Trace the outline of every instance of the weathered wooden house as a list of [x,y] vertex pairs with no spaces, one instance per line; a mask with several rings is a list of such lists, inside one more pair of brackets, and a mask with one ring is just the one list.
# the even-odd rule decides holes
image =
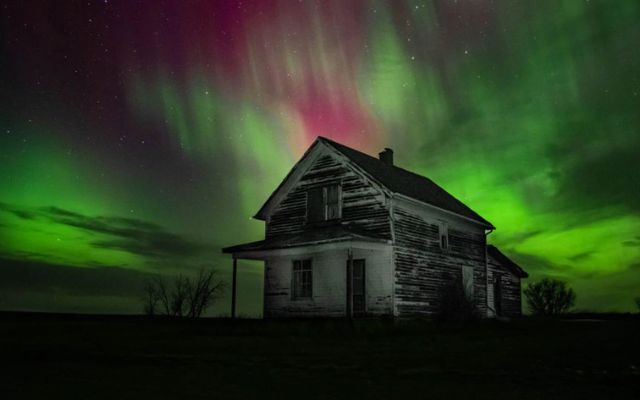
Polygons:
[[487,245],[487,235],[495,229],[493,225],[429,179],[393,165],[393,151],[387,148],[376,158],[319,136],[254,217],[267,223],[265,240],[228,247],[222,251],[233,255],[234,273],[232,311],[235,315],[235,278],[238,259],[264,260],[264,317],[405,316],[431,315],[439,310],[442,287],[453,280],[461,282],[467,296],[481,315],[513,317],[521,314],[521,297],[520,280],[528,275],[493,246]]

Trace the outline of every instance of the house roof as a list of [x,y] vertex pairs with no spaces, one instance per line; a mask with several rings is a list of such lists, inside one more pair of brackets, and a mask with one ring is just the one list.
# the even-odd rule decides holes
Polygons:
[[495,229],[493,225],[430,179],[393,165],[389,165],[376,158],[323,137],[317,139],[326,143],[348,158],[389,190],[465,217]]
[[521,278],[526,278],[529,276],[527,272],[501,252],[498,248],[492,245],[488,245],[487,248],[488,255],[498,262],[500,264],[508,269],[512,272],[517,276]]
[[383,243],[388,242],[388,239],[368,232],[361,231],[347,225],[331,224],[333,225],[320,226],[316,229],[306,230],[301,233],[273,237],[258,241],[227,247],[222,249],[222,253],[236,253],[246,251],[254,251],[278,249],[297,247],[314,244],[327,243],[355,240],[370,242],[379,242]]

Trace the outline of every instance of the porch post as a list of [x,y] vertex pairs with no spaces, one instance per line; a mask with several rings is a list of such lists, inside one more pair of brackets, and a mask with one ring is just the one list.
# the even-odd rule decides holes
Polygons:
[[232,285],[231,312],[231,318],[234,319],[236,318],[236,307],[237,285],[237,259],[235,253],[233,256],[233,262],[232,281]]
[[353,273],[352,275],[353,267],[353,258],[352,249],[350,248],[348,249],[347,272],[346,282],[347,306],[347,318],[352,320],[353,314],[353,297],[352,293],[353,289],[352,281]]

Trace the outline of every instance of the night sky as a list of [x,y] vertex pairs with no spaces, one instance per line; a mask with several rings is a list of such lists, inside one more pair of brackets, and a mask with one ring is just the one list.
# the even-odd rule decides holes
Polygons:
[[[578,310],[631,311],[640,287],[640,1],[616,1],[352,1],[18,1],[0,2],[0,309],[87,312],[139,313],[143,283],[153,274],[191,273],[202,266],[216,267],[222,279],[230,278],[231,259],[219,253],[221,247],[263,238],[263,223],[250,219],[318,134],[372,154],[393,147],[397,164],[433,179],[498,227],[488,238],[530,273],[532,282],[547,275],[568,281],[576,289]],[[239,315],[261,314],[262,266],[241,261],[239,279]],[[227,297],[216,305],[210,314],[228,312]]]

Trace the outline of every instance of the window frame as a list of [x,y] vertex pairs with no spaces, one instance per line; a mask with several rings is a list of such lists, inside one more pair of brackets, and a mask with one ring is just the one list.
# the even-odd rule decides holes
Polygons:
[[[438,236],[439,246],[442,251],[447,252],[449,251],[450,247],[450,238],[449,234],[448,225],[446,222],[440,222],[438,226]],[[443,241],[444,238],[444,243]]]
[[[342,217],[342,186],[340,182],[335,184],[330,184],[322,186],[323,190],[323,201],[324,217],[324,221],[329,221],[340,220]],[[329,218],[329,208],[330,206],[328,196],[329,188],[336,186],[337,194],[337,203],[336,201],[337,209],[337,216],[333,218]]]
[[[321,185],[317,185],[309,188],[305,191],[305,224],[323,223],[325,222],[341,220],[342,219],[343,199],[342,185],[341,181],[336,183],[333,183]],[[309,193],[315,189],[321,189],[320,191],[322,198],[322,219],[316,220],[309,220],[309,204],[312,199]],[[337,216],[333,218],[329,219],[329,209],[330,205],[328,201],[328,192],[329,188],[334,186],[337,188]]]
[[[292,260],[291,279],[291,300],[309,300],[313,298],[313,266],[311,257],[304,259],[298,259]],[[305,281],[304,274],[308,273],[309,278],[308,287],[305,289]],[[296,274],[303,274],[299,280],[297,279]],[[297,284],[301,284],[301,288],[297,289]],[[296,270],[296,265],[297,263],[300,269]],[[304,267],[307,263],[308,268]]]
[[[468,300],[472,301],[475,297],[475,267],[468,265],[463,265],[461,270],[462,284],[464,293]],[[467,280],[464,278],[467,277],[470,283],[469,290],[467,290]]]

